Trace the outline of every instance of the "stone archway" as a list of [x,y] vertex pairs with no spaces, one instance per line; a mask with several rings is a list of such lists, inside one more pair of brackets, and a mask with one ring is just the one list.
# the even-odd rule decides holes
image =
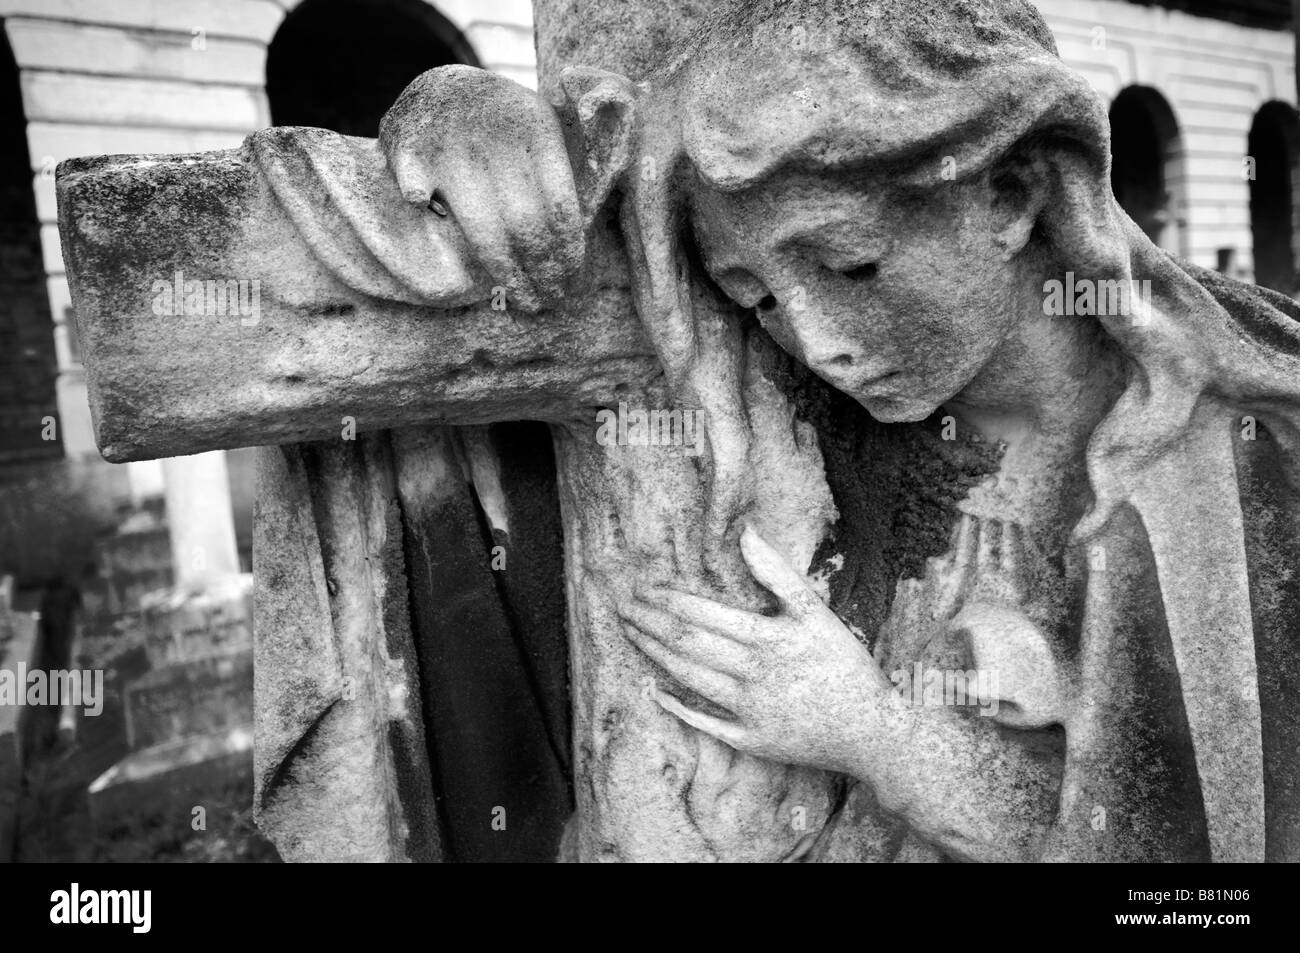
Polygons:
[[1291,295],[1297,290],[1295,252],[1293,237],[1297,224],[1295,196],[1297,177],[1300,172],[1300,120],[1294,106],[1279,101],[1271,101],[1260,108],[1255,117],[1248,137],[1247,157],[1255,283]]
[[305,0],[290,12],[269,45],[267,57],[267,90],[273,125],[315,126],[347,134],[376,137],[379,119],[411,80],[429,68],[456,63],[480,65],[473,49],[451,22],[421,0]]
[[[437,798],[444,858],[456,861],[549,861],[555,859],[564,822],[572,812],[568,652],[565,635],[560,517],[551,434],[542,423],[517,422],[476,428],[437,428],[411,439],[436,443],[452,475],[428,494],[438,510],[407,535],[406,563],[421,677],[425,735]],[[457,63],[479,65],[475,51],[451,22],[422,0],[305,0],[288,15],[267,51],[267,91],[273,124],[316,126],[355,136],[376,137],[380,119],[412,79],[430,68]]]
[[26,126],[18,70],[6,33],[0,20],[0,165],[0,464],[60,458],[63,452],[57,410],[57,361],[33,187],[33,168],[27,145]]
[[1181,138],[1176,117],[1164,96],[1152,87],[1133,85],[1121,90],[1112,103],[1109,112],[1112,142],[1112,188],[1121,206],[1157,245],[1176,254],[1186,256],[1182,216],[1186,201],[1183,192],[1183,162]]

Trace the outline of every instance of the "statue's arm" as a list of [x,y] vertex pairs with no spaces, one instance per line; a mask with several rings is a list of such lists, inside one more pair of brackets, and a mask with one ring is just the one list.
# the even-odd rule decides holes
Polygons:
[[943,708],[908,705],[863,646],[786,561],[751,529],[742,536],[742,550],[754,576],[780,600],[781,613],[767,617],[673,590],[653,590],[623,601],[620,612],[629,625],[628,635],[644,654],[677,682],[732,715],[728,719],[705,713],[656,688],[659,704],[687,723],[745,752],[781,762],[802,764],[853,775],[869,785],[884,808],[902,816],[924,837],[950,854],[970,860],[1034,860],[1058,810],[1061,753],[1046,733],[1011,730],[984,718]]
[[970,861],[1036,861],[1057,812],[1062,764],[1060,752],[1043,735],[1007,728],[990,719],[965,715],[951,708],[901,705],[886,697],[864,707],[860,717],[845,723],[846,772],[870,785],[882,807],[906,820],[922,837],[952,855]]

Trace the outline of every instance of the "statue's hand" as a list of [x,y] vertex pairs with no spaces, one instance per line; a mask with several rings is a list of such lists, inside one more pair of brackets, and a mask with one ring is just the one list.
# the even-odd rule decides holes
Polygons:
[[813,591],[805,578],[751,528],[741,538],[742,553],[755,578],[779,599],[780,613],[772,616],[745,611],[705,598],[670,589],[651,589],[619,605],[629,638],[648,657],[681,684],[734,715],[730,721],[691,708],[656,687],[655,696],[660,705],[686,723],[742,751],[782,762],[846,771],[853,762],[854,738],[890,695],[890,685],[866,649]]
[[532,312],[560,302],[567,282],[582,264],[584,240],[580,206],[558,118],[550,106],[525,87],[488,71],[458,65],[429,70],[410,84],[386,114],[380,125],[380,142],[403,196],[410,202],[456,219],[481,267],[506,290],[507,302]]

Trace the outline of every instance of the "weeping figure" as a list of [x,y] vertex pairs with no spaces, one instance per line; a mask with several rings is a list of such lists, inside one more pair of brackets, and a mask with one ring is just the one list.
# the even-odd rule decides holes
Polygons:
[[[630,169],[652,164],[662,176],[627,175],[624,214],[644,318],[671,378],[708,410],[718,504],[740,529],[744,561],[776,602],[757,612],[671,586],[651,586],[621,605],[628,636],[668,678],[656,698],[683,721],[751,755],[838,772],[853,781],[841,807],[810,849],[823,860],[879,843],[875,859],[1260,861],[1300,859],[1300,591],[1297,587],[1300,313],[1288,298],[1182,262],[1156,247],[1120,208],[1110,189],[1107,109],[1085,80],[1062,63],[1039,15],[1022,1],[740,3],[657,80],[637,87],[607,79],[603,101],[637,117]],[[689,270],[701,270],[790,356],[885,424],[942,418],[1003,450],[995,472],[961,499],[950,551],[895,587],[887,622],[865,638],[833,613],[804,574],[744,522],[744,489],[728,489],[726,476],[746,470],[746,437],[732,365],[679,287]],[[934,688],[953,672],[977,675],[978,705],[961,705]]]

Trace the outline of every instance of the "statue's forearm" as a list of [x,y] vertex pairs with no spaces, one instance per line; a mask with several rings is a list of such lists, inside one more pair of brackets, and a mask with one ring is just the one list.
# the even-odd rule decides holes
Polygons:
[[1062,764],[1058,753],[1034,753],[1027,734],[1006,729],[985,718],[964,716],[951,709],[907,706],[894,695],[880,700],[859,724],[849,771],[872,787],[882,807],[904,818],[920,835],[952,855],[969,861],[1022,861],[1038,859],[1041,842],[1053,820],[1057,808]]

